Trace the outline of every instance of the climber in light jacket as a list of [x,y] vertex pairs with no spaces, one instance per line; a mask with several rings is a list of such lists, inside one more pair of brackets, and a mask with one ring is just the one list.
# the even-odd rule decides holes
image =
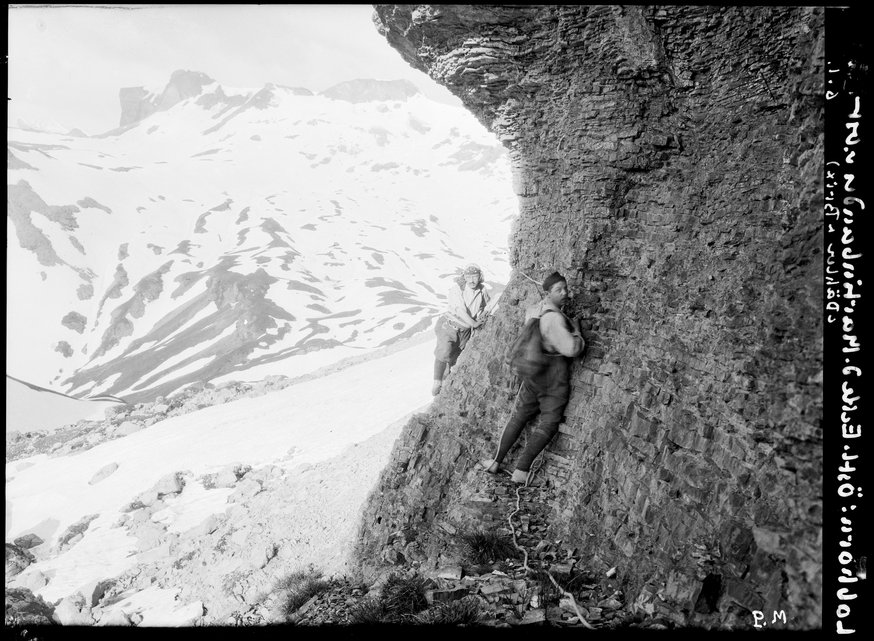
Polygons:
[[435,328],[437,338],[432,389],[432,394],[436,395],[440,392],[445,374],[454,364],[470,338],[473,329],[480,327],[484,321],[489,298],[482,281],[482,271],[476,264],[470,264],[463,271],[463,285],[454,280],[450,287],[446,312],[438,319]]
[[501,462],[519,437],[525,425],[540,412],[539,424],[529,437],[527,445],[517,459],[512,479],[516,483],[527,483],[531,466],[534,460],[556,434],[570,395],[570,365],[573,358],[581,354],[586,344],[581,334],[579,319],[570,319],[561,311],[569,296],[566,279],[555,271],[541,284],[546,294],[542,302],[526,310],[526,321],[530,318],[539,318],[543,352],[548,358],[547,369],[533,381],[523,381],[517,399],[514,413],[504,428],[495,458],[482,460],[480,464],[488,473],[497,474]]

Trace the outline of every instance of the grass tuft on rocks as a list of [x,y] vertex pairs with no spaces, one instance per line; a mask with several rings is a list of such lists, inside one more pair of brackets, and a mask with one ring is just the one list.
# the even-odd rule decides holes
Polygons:
[[387,612],[380,599],[373,597],[366,597],[353,606],[349,613],[349,617],[350,623],[360,625],[375,624],[391,622],[390,613]]
[[395,623],[408,623],[415,622],[415,616],[427,608],[428,604],[426,596],[427,580],[417,575],[407,577],[393,574],[388,577],[383,585],[378,596],[371,596],[360,601],[351,611],[350,616],[352,624]]
[[464,558],[467,563],[476,565],[492,563],[496,561],[501,561],[507,558],[514,558],[518,557],[518,551],[514,546],[510,537],[505,535],[500,535],[494,532],[486,532],[482,530],[464,534],[460,538],[463,548]]
[[474,625],[480,622],[481,614],[481,604],[477,596],[469,595],[457,601],[445,603],[440,603],[414,616],[413,623],[428,625]]
[[406,577],[392,574],[386,581],[381,590],[380,599],[387,611],[400,617],[415,614],[427,608],[428,604],[425,593],[427,588],[425,579],[417,575]]
[[322,578],[322,572],[310,568],[309,570],[293,572],[278,581],[275,588],[286,593],[283,609],[283,614],[288,618],[312,597],[329,588],[330,582]]

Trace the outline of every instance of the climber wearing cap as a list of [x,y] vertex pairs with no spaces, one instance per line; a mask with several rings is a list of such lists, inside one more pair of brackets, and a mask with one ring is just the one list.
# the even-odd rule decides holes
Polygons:
[[526,322],[531,318],[539,318],[542,353],[547,356],[547,369],[534,380],[523,380],[514,413],[504,428],[495,458],[482,460],[479,464],[490,473],[497,473],[501,462],[519,437],[525,425],[539,413],[539,424],[530,435],[526,446],[517,459],[512,478],[515,483],[527,483],[531,466],[534,460],[550,441],[557,431],[570,395],[570,366],[572,358],[581,354],[586,344],[582,337],[579,318],[570,319],[561,311],[569,297],[566,279],[557,272],[553,272],[541,285],[546,295],[542,301],[526,310]]
[[470,264],[463,270],[462,279],[454,280],[448,293],[447,309],[437,322],[435,328],[437,336],[432,391],[432,395],[437,395],[442,387],[442,382],[447,369],[452,367],[471,336],[472,330],[481,326],[484,321],[489,298],[482,281],[482,272],[476,264]]

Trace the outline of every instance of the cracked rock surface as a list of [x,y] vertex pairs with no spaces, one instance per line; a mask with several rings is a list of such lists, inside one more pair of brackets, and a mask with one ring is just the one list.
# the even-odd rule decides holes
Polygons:
[[[494,452],[517,390],[504,360],[527,306],[540,299],[536,284],[556,268],[569,279],[571,315],[580,316],[587,350],[571,367],[572,394],[558,433],[544,453],[543,479],[553,488],[545,509],[549,537],[577,546],[593,571],[617,567],[629,600],[641,613],[661,608],[675,621],[725,627],[742,626],[750,610],[792,609],[791,628],[818,627],[821,618],[822,374],[822,230],[824,13],[814,7],[732,7],[375,5],[377,29],[406,61],[449,88],[509,149],[520,210],[509,245],[515,271],[494,316],[473,336],[428,414],[407,424],[366,510],[358,559],[374,572],[399,560],[427,562],[448,554],[459,533],[496,516],[473,464]],[[385,542],[396,530],[408,533],[402,549],[385,550]]]

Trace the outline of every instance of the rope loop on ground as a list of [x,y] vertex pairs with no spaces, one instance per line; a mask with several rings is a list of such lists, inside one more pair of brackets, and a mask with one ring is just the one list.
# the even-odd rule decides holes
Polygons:
[[[519,485],[516,489],[516,508],[508,515],[507,519],[511,531],[514,547],[523,553],[523,567],[528,574],[534,574],[533,570],[528,564],[529,555],[527,549],[519,545],[516,533],[516,529],[513,523],[513,518],[517,513],[521,511],[521,497],[520,492],[523,487],[528,487],[534,475],[539,468],[539,464],[536,468],[532,468],[524,485]],[[544,570],[554,586],[561,594],[570,599],[573,608],[581,624],[588,629],[595,629],[582,615],[574,597],[571,593],[562,588],[549,570]],[[538,455],[538,464],[542,461]]]

